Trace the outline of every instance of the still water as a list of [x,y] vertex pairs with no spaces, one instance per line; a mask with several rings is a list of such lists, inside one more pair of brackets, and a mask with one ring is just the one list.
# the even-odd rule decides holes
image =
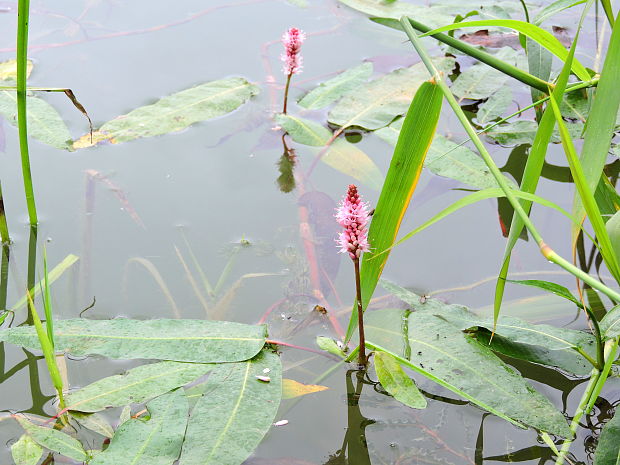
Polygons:
[[[334,0],[312,0],[307,8],[283,0],[197,1],[167,2],[92,0],[86,2],[34,1],[31,6],[31,53],[34,66],[29,85],[72,88],[97,126],[117,116],[193,85],[238,75],[260,86],[260,94],[231,114],[173,134],[118,144],[106,144],[73,152],[57,150],[33,140],[31,158],[40,222],[37,239],[35,278],[40,279],[43,246],[51,268],[72,253],[80,258],[52,287],[57,318],[74,318],[94,302],[84,315],[93,318],[205,317],[204,303],[197,298],[180,256],[192,270],[192,252],[212,284],[221,279],[220,297],[208,302],[224,320],[257,323],[269,308],[270,336],[313,348],[315,335],[332,335],[327,324],[313,324],[294,330],[314,306],[302,240],[306,224],[300,224],[300,206],[307,206],[319,253],[326,255],[335,278],[327,301],[344,326],[354,291],[350,260],[336,254],[333,208],[352,179],[320,162],[302,188],[286,194],[278,190],[278,161],[283,154],[282,138],[272,118],[280,109],[285,78],[280,71],[281,32],[294,25],[309,35],[303,47],[304,72],[293,79],[289,111],[325,124],[325,113],[297,108],[293,102],[322,81],[365,60],[373,61],[376,76],[418,61],[401,34],[370,22],[366,17]],[[376,386],[341,367],[319,382],[330,389],[295,401],[284,401],[279,416],[290,423],[271,431],[248,463],[305,465],[343,462],[338,452],[348,443],[349,464],[480,464],[517,461],[525,464],[551,463],[551,453],[531,430],[524,431],[482,411],[421,378],[416,380],[429,397],[429,407],[422,411],[408,409],[380,392]],[[497,201],[487,200],[454,214],[395,250],[383,275],[420,293],[434,293],[444,300],[487,310],[492,301],[493,281],[470,286],[496,274],[505,243],[497,217]],[[8,267],[8,307],[24,295],[32,247],[22,189],[16,129],[0,118],[0,162],[6,211],[13,239]],[[53,415],[52,389],[42,360],[11,345],[0,351],[2,364],[0,410]],[[408,231],[463,195],[462,184],[424,172],[401,231]],[[514,362],[516,367],[563,412],[572,413],[581,394],[580,381],[545,368]],[[529,289],[509,288],[510,311],[534,321],[570,322],[574,316],[572,308],[552,299],[520,301],[537,293]],[[604,398],[617,399],[620,387],[617,379],[611,380],[572,448],[577,463],[589,463],[600,422],[614,411]],[[538,277],[573,287],[573,281],[544,261],[533,244],[521,241],[513,258],[513,272],[537,272]],[[67,361],[70,387],[79,387],[107,375],[119,373],[132,364],[93,358]],[[311,383],[334,363],[309,352],[283,350],[285,377]],[[0,0],[0,62],[14,57],[16,2]],[[537,209],[533,217],[555,249],[567,255],[569,225]],[[89,131],[86,121],[60,93],[43,96],[61,113],[75,140]],[[375,136],[364,137],[358,144],[385,174],[393,148]],[[567,184],[543,180],[538,192],[570,210],[573,189]],[[596,66],[594,17],[590,17],[579,59],[588,66]],[[300,173],[309,167],[319,150],[293,143]],[[13,421],[0,422],[0,442],[9,446],[22,433]],[[446,110],[438,131],[459,141],[463,134],[453,118]],[[507,161],[512,149],[489,145],[499,167]],[[575,19],[561,14],[556,20],[572,38]],[[559,147],[550,148],[550,162],[566,165]],[[364,198],[374,205],[379,192],[361,185]],[[9,447],[0,448],[0,463],[10,463]],[[515,95],[522,101],[529,99],[527,91],[515,84]],[[388,297],[376,305],[402,305]],[[469,12],[469,6],[455,6],[454,14]],[[571,326],[580,329],[586,324],[580,319]],[[18,323],[24,319],[24,309],[15,316]]]

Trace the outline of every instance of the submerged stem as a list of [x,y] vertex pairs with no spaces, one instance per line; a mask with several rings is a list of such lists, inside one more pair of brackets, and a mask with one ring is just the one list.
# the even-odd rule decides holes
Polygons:
[[360,273],[359,258],[355,258],[353,261],[354,263],[356,287],[356,298],[358,315],[359,347],[359,352],[358,363],[363,366],[367,364],[367,360],[365,348],[365,338],[363,320],[363,314],[360,277]]

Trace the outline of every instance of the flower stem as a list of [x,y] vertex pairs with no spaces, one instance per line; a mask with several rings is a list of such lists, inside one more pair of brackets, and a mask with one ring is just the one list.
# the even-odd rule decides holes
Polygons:
[[361,290],[360,277],[360,273],[359,258],[355,258],[353,261],[354,263],[356,287],[356,296],[358,315],[359,341],[359,352],[358,361],[359,365],[364,366],[367,364],[367,360],[365,348],[365,338],[363,320],[363,314]]
[[284,100],[283,109],[282,113],[285,114],[287,113],[287,106],[288,96],[290,85],[291,80],[293,73],[288,73],[287,77],[284,94]]

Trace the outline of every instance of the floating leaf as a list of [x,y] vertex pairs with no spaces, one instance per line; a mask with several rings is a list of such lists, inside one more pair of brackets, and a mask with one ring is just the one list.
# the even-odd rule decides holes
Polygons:
[[424,396],[422,395],[413,381],[404,371],[396,359],[386,352],[375,352],[375,369],[379,380],[384,389],[398,401],[412,408],[423,409],[427,407],[427,402]]
[[343,352],[342,347],[337,344],[333,339],[326,337],[318,336],[316,340],[317,345],[323,350],[339,357],[345,358],[347,355]]
[[[0,80],[8,80],[17,81],[17,60],[13,59],[7,60],[9,61],[0,62]],[[31,60],[27,60],[26,73],[26,79],[30,76],[33,68],[33,64]]]
[[88,457],[80,442],[67,434],[52,428],[35,425],[24,417],[20,416],[13,416],[36,443],[44,447],[65,456],[80,462],[86,461]]
[[481,104],[476,115],[476,120],[479,125],[485,126],[492,121],[501,117],[511,105],[513,97],[511,89],[509,86],[503,86],[490,96],[487,101]]
[[43,454],[43,449],[27,434],[23,434],[20,439],[11,446],[11,452],[15,465],[36,465],[39,461]]
[[[239,363],[218,365],[209,378],[206,384],[207,394],[201,397],[192,411],[187,430],[179,465],[239,465],[250,455],[270,428],[277,412],[282,394],[281,363],[277,355],[264,349],[258,356],[251,360]],[[261,376],[265,367],[270,369],[271,382],[265,383],[258,380],[254,376]]]
[[282,399],[290,399],[314,393],[323,391],[329,389],[327,386],[320,385],[304,384],[294,380],[290,379],[282,379]]
[[616,306],[605,315],[600,322],[600,330],[603,335],[604,339],[611,339],[616,337],[620,335],[620,305]]
[[579,307],[581,307],[582,303],[564,286],[551,282],[540,280],[507,280],[506,281],[511,283],[535,287],[550,292],[574,303]]
[[[335,169],[355,178],[374,189],[381,189],[383,177],[377,166],[367,155],[354,145],[343,139],[336,139],[329,147],[320,160]],[[277,123],[297,142],[305,145],[321,147],[326,145],[330,140],[332,136],[331,132],[316,122],[290,115],[278,114],[276,118]]]
[[371,17],[381,17],[399,19],[403,16],[408,16],[415,17],[417,20],[437,26],[452,22],[454,19],[454,8],[444,5],[428,5],[423,8],[411,3],[407,3],[403,1],[394,1],[388,2],[384,0],[338,0],[342,3]]
[[[472,66],[461,73],[451,87],[453,94],[461,99],[484,99],[488,98],[494,93],[506,85],[509,78],[507,75],[488,65],[483,63],[477,63]],[[511,47],[505,47],[498,51],[495,57],[512,65],[516,64],[516,53]]]
[[181,388],[154,399],[146,405],[150,415],[149,420],[132,419],[124,423],[119,427],[106,450],[98,454],[89,464],[94,465],[172,465],[178,458],[181,448],[188,419],[189,404]]
[[[55,322],[55,350],[70,353],[77,356],[95,354],[117,359],[159,359],[180,361],[210,363],[240,361],[253,357],[264,345],[266,333],[266,326],[252,326],[238,323],[217,321],[165,319],[145,320],[119,319],[110,320],[68,319]],[[33,326],[23,326],[0,331],[0,340],[32,349],[40,349],[40,344]]]
[[98,413],[85,413],[74,411],[70,412],[70,414],[81,426],[109,438],[113,437],[114,431],[104,416]]
[[[71,146],[72,138],[66,125],[56,110],[44,100],[37,97],[29,96],[27,99],[27,114],[28,132],[30,136],[44,143],[59,149],[68,150]],[[5,117],[10,124],[17,127],[17,101],[16,92],[12,91],[0,90],[0,114]]]
[[[116,118],[102,125],[96,133],[105,135],[113,143],[127,142],[138,138],[149,137],[165,134],[182,130],[197,122],[212,119],[231,112],[240,106],[253,96],[259,94],[259,88],[242,78],[234,77],[205,83],[165,97],[153,104],[138,108],[125,115]],[[100,142],[101,138],[97,137],[96,142]]]
[[297,104],[307,109],[320,109],[334,102],[350,92],[357,89],[361,84],[365,83],[372,74],[373,70],[373,66],[371,62],[364,62],[363,64],[347,70],[341,73],[337,76],[323,83],[305,95]]
[[511,146],[525,144],[531,144],[534,140],[538,127],[537,123],[535,121],[523,120],[519,120],[506,124],[501,124],[484,133],[489,137],[498,143],[505,146]]
[[[485,409],[518,425],[526,425],[564,437],[570,437],[571,433],[563,415],[554,408],[550,401],[535,390],[511,368],[494,355],[490,349],[463,333],[446,321],[428,312],[414,312],[409,315],[406,327],[411,328],[407,335],[403,333],[403,311],[390,309],[366,313],[366,332],[370,347],[389,352],[398,357],[398,361]],[[411,361],[401,357],[408,350],[411,354]]]
[[70,410],[85,412],[95,412],[110,407],[118,407],[133,403],[141,403],[191,382],[210,371],[214,365],[208,364],[184,363],[166,361],[140,366],[129,370],[124,374],[111,376],[97,381],[79,390],[72,392],[65,396],[65,402]]
[[613,417],[605,425],[601,432],[594,458],[594,465],[618,465],[620,462],[620,410],[617,409]]
[[[358,87],[356,91],[344,97],[333,107],[328,116],[328,122],[343,127],[357,126],[371,130],[378,129],[386,126],[397,117],[406,113],[413,97],[420,85],[428,79],[428,72],[422,63],[418,63],[410,67],[399,69]],[[434,64],[440,71],[449,74],[454,66],[454,58],[439,58],[434,60]]]

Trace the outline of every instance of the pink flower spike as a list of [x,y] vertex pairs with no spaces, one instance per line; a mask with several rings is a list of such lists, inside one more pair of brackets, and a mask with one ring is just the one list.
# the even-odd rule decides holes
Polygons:
[[302,58],[299,52],[306,35],[300,30],[294,27],[287,30],[282,37],[282,42],[286,51],[281,56],[282,61],[284,62],[283,71],[285,75],[299,74],[302,69]]
[[336,210],[336,220],[344,229],[339,235],[337,242],[340,248],[340,253],[348,253],[351,259],[355,260],[360,258],[362,252],[366,252],[370,251],[370,246],[368,240],[367,226],[370,216],[368,211],[369,207],[368,203],[362,201],[358,193],[356,185],[348,185],[348,192],[343,198],[339,206]]

